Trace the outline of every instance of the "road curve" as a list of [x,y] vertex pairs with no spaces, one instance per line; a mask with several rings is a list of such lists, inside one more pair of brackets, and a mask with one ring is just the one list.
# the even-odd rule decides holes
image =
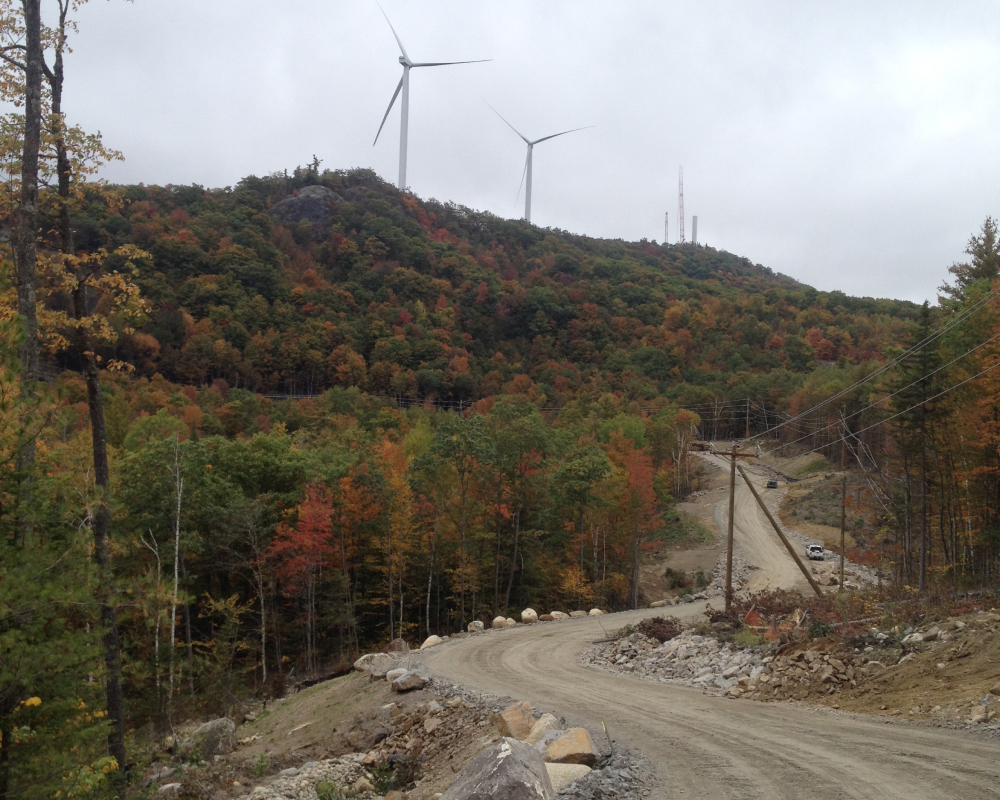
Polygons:
[[[551,622],[483,634],[447,642],[421,654],[426,665],[435,673],[470,687],[525,700],[598,731],[603,720],[616,741],[638,751],[656,765],[661,777],[651,796],[658,798],[740,798],[820,798],[896,798],[900,800],[997,798],[1000,787],[1000,745],[971,734],[900,722],[893,724],[805,706],[730,700],[705,695],[698,690],[621,677],[578,663],[578,654],[607,630],[662,612],[647,610],[609,616]],[[671,609],[682,616],[692,617],[703,609],[687,606]]]

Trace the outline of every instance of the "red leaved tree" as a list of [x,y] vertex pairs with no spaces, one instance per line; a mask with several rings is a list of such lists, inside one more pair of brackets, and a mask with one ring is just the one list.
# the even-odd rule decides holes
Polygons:
[[306,651],[306,671],[314,673],[317,667],[317,591],[324,567],[328,566],[336,551],[332,533],[334,508],[330,490],[320,484],[308,484],[304,498],[295,509],[296,522],[294,526],[279,524],[270,552],[276,563],[275,573],[282,581],[282,592],[285,597],[297,599],[302,603]]

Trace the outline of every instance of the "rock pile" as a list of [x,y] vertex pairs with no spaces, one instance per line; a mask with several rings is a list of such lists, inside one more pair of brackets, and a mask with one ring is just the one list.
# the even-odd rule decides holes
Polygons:
[[713,687],[723,690],[748,684],[750,680],[758,678],[765,670],[772,659],[751,648],[735,648],[728,644],[722,644],[714,637],[700,635],[687,628],[679,635],[661,645],[657,640],[636,632],[616,641],[595,646],[583,654],[583,662],[620,674],[628,674],[656,681],[705,688]]
[[356,754],[348,754],[337,758],[304,763],[301,767],[284,770],[267,783],[255,787],[249,794],[243,796],[244,800],[319,800],[316,790],[317,784],[326,783],[334,785],[342,794],[352,790],[359,793],[370,787],[368,776],[363,764],[363,756]]

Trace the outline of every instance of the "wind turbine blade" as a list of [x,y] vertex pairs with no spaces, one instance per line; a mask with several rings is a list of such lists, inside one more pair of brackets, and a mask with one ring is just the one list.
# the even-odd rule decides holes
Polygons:
[[583,127],[569,130],[554,134],[536,140],[531,144],[536,144],[556,137],[570,133],[595,127],[596,126],[585,126]]
[[437,62],[415,63],[410,66],[415,67],[430,67],[448,65],[455,65],[477,63],[484,63],[494,60],[492,59],[482,59],[478,60],[461,61],[451,62]]
[[514,207],[516,208],[522,186],[523,186],[524,180],[527,170],[528,163],[528,159],[526,156],[525,165],[522,171],[521,182],[520,181],[518,192],[514,202]]
[[381,123],[377,134],[373,143],[373,147],[374,147],[384,126],[386,120],[391,109],[403,86],[403,77],[401,77],[397,86]]
[[409,62],[410,60],[404,46],[384,10],[375,0],[387,22],[395,38],[405,60]]
[[484,103],[485,103],[496,113],[499,118],[503,121],[527,144],[531,144],[528,139],[515,128],[494,108],[484,99]]

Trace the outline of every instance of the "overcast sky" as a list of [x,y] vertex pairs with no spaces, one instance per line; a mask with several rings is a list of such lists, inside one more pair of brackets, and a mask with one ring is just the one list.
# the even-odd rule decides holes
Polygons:
[[[1000,214],[1000,4],[993,2],[620,2],[484,2],[384,0],[383,6],[414,61],[492,58],[492,62],[412,71],[408,182],[415,194],[516,218],[523,212],[523,194],[515,207],[526,147],[486,106],[485,99],[531,139],[586,124],[596,127],[537,145],[534,158],[533,222],[594,236],[662,240],[664,211],[670,212],[669,242],[677,239],[677,171],[684,165],[686,214],[699,216],[699,240],[759,262],[821,289],[920,301],[930,298],[987,214]],[[371,144],[401,72],[396,43],[374,0],[134,0],[94,1],[79,12],[79,29],[67,67],[67,110],[72,122],[103,133],[107,144],[124,152],[127,161],[107,168],[105,178],[122,182],[233,185],[248,174],[260,175],[308,163],[315,153],[326,168],[371,167],[389,182],[396,182],[399,132],[398,103],[375,147]]]

